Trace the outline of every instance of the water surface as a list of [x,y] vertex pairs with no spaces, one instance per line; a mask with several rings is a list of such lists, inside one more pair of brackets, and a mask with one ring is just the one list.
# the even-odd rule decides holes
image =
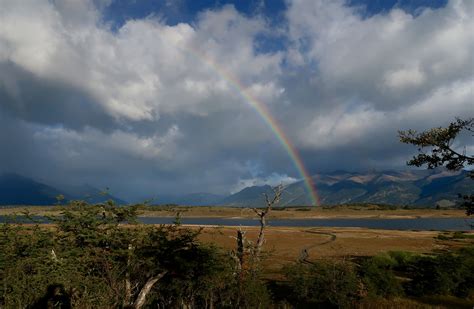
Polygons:
[[[396,230],[440,230],[463,231],[471,230],[471,225],[474,225],[474,219],[458,218],[426,218],[404,219],[354,218],[352,219],[278,219],[268,220],[269,226],[284,227],[354,227],[375,229]],[[256,219],[238,218],[224,218],[197,217],[193,218],[180,218],[181,224],[189,225],[210,226],[258,226],[260,222]],[[172,217],[139,217],[139,221],[145,224],[172,224],[176,219]],[[36,216],[32,218],[39,223],[44,224],[50,223],[46,217]],[[31,221],[18,215],[13,221],[26,223]],[[0,216],[0,223],[11,222],[13,218],[5,216]]]
[[[374,219],[354,218],[352,219],[274,219],[269,221],[269,226],[288,227],[356,227],[376,229],[399,230],[451,230],[455,231],[470,230],[471,228],[470,224],[474,224],[474,220],[462,218],[427,218],[405,219]],[[181,224],[204,225],[239,226],[258,226],[260,222],[256,219],[236,218],[181,218]],[[176,219],[169,217],[143,217],[139,220],[146,224],[169,224]]]

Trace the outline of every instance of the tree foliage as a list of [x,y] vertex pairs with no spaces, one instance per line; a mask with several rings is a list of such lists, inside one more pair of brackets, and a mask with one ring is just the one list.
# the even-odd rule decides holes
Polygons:
[[394,269],[397,265],[396,261],[392,256],[385,254],[380,254],[382,255],[375,256],[370,259],[363,261],[360,266],[359,272],[368,295],[372,297],[377,296],[381,296],[385,298],[390,298],[394,296],[398,296],[402,294],[402,286],[400,282],[396,277],[394,273]]
[[287,297],[289,302],[295,304],[297,308],[347,308],[354,304],[359,299],[360,293],[360,279],[358,278],[353,264],[343,261],[321,261],[313,264],[295,263],[297,264],[287,266],[284,271],[287,281],[286,290],[289,292]]
[[[285,292],[284,296],[285,302],[299,308],[359,308],[358,304],[366,302],[373,303],[382,299],[393,301],[400,297],[451,296],[472,300],[467,304],[471,304],[474,296],[474,248],[470,246],[456,251],[433,254],[416,254],[405,252],[392,252],[384,253],[371,257],[359,257],[351,261],[333,261],[323,260],[310,263],[295,263],[284,268],[285,281],[279,288],[280,293]],[[376,305],[367,308],[378,308]],[[398,306],[388,306],[393,308]]]
[[[458,118],[446,127],[439,127],[430,129],[420,133],[414,130],[399,131],[399,136],[401,142],[417,146],[419,153],[406,163],[410,165],[419,167],[425,165],[430,169],[441,166],[445,166],[449,170],[459,170],[467,166],[474,165],[474,156],[466,152],[466,147],[461,151],[454,147],[456,141],[463,132],[468,134],[474,138],[474,118],[462,119]],[[464,195],[460,196],[462,200],[462,206],[465,208],[468,215],[474,214],[474,194],[469,195]],[[474,170],[470,170],[469,175],[474,180]]]
[[[49,219],[54,225],[32,225],[19,222],[0,225],[0,308],[44,308],[48,307],[63,308],[139,308],[150,305],[168,308],[187,307],[211,308],[216,307],[257,307],[263,303],[262,296],[252,296],[253,291],[240,291],[230,255],[223,250],[202,244],[197,240],[201,230],[187,228],[177,225],[151,225],[133,224],[136,220],[136,207],[118,207],[110,202],[98,205],[91,205],[82,201],[75,201],[64,207],[61,215]],[[239,297],[239,292],[248,294]]]

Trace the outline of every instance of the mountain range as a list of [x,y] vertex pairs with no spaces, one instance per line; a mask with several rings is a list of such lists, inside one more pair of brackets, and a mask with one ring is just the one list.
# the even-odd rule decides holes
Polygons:
[[78,186],[61,186],[61,188],[54,187],[17,174],[8,173],[0,175],[0,205],[54,205],[58,203],[57,197],[61,195],[64,197],[63,203],[69,200],[85,200],[91,203],[97,203],[112,200],[118,204],[125,204],[126,202],[108,193],[86,184]]
[[[474,181],[468,178],[466,171],[451,172],[441,169],[429,170],[388,171],[376,172],[353,172],[339,171],[331,173],[317,175],[313,177],[320,205],[333,205],[366,203],[396,205],[425,206],[453,206],[458,197],[459,193],[463,194],[472,193],[474,186]],[[263,193],[271,194],[273,189],[269,186],[258,186],[245,189],[224,199],[223,204],[232,206],[263,205]],[[280,206],[287,206],[310,205],[311,201],[303,180],[286,186],[282,195]]]
[[[339,171],[312,176],[315,185],[320,205],[358,204],[363,203],[398,205],[408,205],[418,207],[453,206],[459,194],[471,194],[474,187],[474,181],[467,177],[468,171],[450,172],[444,169],[428,170],[382,171],[356,172]],[[0,205],[51,205],[56,203],[56,196],[63,194],[66,200],[79,199],[84,199],[92,203],[98,203],[110,199],[119,204],[126,204],[127,202],[95,188],[89,185],[75,186],[63,186],[59,188],[36,181],[29,178],[13,174],[5,174],[0,176]],[[171,204],[195,206],[200,205],[214,205],[239,207],[262,206],[264,202],[263,194],[273,194],[273,188],[268,185],[247,187],[237,193],[226,196],[207,193],[195,193],[183,195],[158,195],[156,199],[152,200],[152,204]],[[311,199],[302,180],[285,186],[280,203],[281,206],[296,206],[311,205]]]

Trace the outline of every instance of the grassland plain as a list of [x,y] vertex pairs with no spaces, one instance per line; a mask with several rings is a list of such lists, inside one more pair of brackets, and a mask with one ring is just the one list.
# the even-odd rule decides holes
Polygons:
[[[407,231],[358,228],[314,227],[310,228],[296,227],[278,227],[268,226],[266,233],[266,242],[265,246],[268,256],[267,263],[273,270],[288,262],[299,260],[303,250],[307,251],[309,260],[331,257],[336,258],[346,258],[352,256],[370,256],[389,251],[407,251],[419,253],[426,253],[439,250],[447,250],[474,243],[474,232],[463,232],[464,237],[455,237],[453,232],[431,231]],[[408,219],[415,218],[461,218],[466,217],[464,210],[450,209],[382,209],[378,206],[349,206],[330,207],[332,208],[314,207],[275,208],[268,217],[275,219],[286,219],[319,218],[323,219],[338,218]],[[255,212],[250,208],[166,206],[146,206],[139,209],[139,217],[174,217],[179,213],[181,217],[251,218],[255,218]],[[238,227],[207,226],[203,228],[200,238],[203,242],[211,243],[230,249],[235,248],[235,235]],[[34,216],[48,216],[59,215],[61,211],[60,206],[29,206],[23,207],[0,208],[0,216],[13,215],[21,215],[26,212]],[[258,227],[241,227],[249,240],[255,240],[258,232]]]

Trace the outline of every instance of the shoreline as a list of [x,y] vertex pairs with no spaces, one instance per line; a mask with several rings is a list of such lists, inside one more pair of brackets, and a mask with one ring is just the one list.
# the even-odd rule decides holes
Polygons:
[[[371,209],[367,207],[358,207],[347,205],[349,206],[339,206],[332,208],[288,208],[284,209],[274,208],[267,218],[271,220],[288,219],[319,219],[323,220],[332,219],[394,219],[445,218],[459,218],[472,219],[472,217],[466,216],[465,211],[461,209]],[[252,219],[256,218],[252,208],[239,208],[207,206],[177,206],[163,209],[138,209],[138,217],[147,218],[153,217],[174,218],[179,213],[181,218],[215,218],[238,219]],[[56,206],[31,206],[21,207],[0,207],[0,216],[21,215],[27,212],[33,216],[50,216],[59,215],[62,211]]]

